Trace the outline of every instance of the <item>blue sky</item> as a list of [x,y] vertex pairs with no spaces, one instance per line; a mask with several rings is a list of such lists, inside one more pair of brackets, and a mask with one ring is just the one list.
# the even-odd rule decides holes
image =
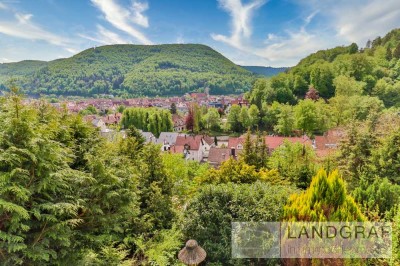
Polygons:
[[90,0],[0,0],[0,62],[13,62],[26,59],[49,60],[71,56],[80,51],[95,46],[120,43],[145,44],[178,43],[200,43],[208,45],[220,52],[236,63],[244,65],[277,66],[292,66],[305,56],[320,49],[325,49],[354,42],[363,47],[367,40],[383,35],[392,29],[400,27],[400,0],[316,0]]

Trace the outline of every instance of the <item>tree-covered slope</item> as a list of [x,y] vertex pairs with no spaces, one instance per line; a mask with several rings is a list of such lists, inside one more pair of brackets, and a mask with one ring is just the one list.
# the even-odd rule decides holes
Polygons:
[[191,44],[147,45],[111,45],[88,49],[70,58],[54,60],[50,62],[26,61],[0,65],[0,81],[4,82],[13,77],[19,78],[19,84],[25,92],[37,94],[74,95],[91,96],[97,94],[111,94],[121,96],[154,95],[181,95],[187,92],[208,87],[213,94],[238,93],[249,90],[254,79],[254,75],[246,70],[236,65],[216,51],[204,45]]
[[252,103],[269,102],[278,101],[284,103],[288,102],[293,103],[300,99],[304,98],[310,87],[314,87],[322,98],[329,99],[335,96],[369,96],[376,97],[383,101],[386,107],[396,106],[400,106],[400,29],[394,29],[385,36],[376,38],[372,41],[368,41],[366,47],[360,48],[354,43],[348,46],[342,46],[331,49],[318,51],[301,60],[297,65],[285,73],[281,73],[271,78],[271,81],[261,81],[256,83],[253,89],[248,96]]
[[8,63],[0,64],[0,81],[3,82],[8,78],[11,76],[16,78],[19,77],[33,74],[38,70],[43,67],[47,66],[48,63],[44,61],[27,60],[15,63]]

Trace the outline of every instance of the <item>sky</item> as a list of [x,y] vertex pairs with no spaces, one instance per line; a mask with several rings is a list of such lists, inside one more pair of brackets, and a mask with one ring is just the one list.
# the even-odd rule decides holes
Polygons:
[[59,58],[70,57],[83,50],[96,46],[125,43],[146,45],[170,43],[200,43],[210,46],[237,64],[276,67],[296,65],[300,59],[318,50],[332,48],[339,45],[348,45],[354,42],[363,48],[368,40],[384,35],[392,29],[400,27],[400,0],[210,0],[0,0],[0,63],[14,62],[24,60],[53,60]]

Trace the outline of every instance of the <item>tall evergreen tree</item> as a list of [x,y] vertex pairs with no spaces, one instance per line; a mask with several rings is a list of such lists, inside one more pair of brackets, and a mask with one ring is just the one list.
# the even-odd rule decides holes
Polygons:
[[170,110],[171,114],[176,114],[177,112],[177,108],[175,103],[171,103]]
[[[291,196],[288,203],[284,208],[284,220],[289,221],[324,222],[361,222],[366,220],[366,219],[352,197],[348,195],[344,181],[339,175],[337,170],[327,174],[325,170],[321,169],[313,179],[308,189],[300,194],[295,194]],[[284,264],[291,265],[345,265],[344,259],[312,259],[304,258],[302,259],[286,259]],[[350,265],[364,265],[362,261],[355,261]]]
[[265,142],[265,138],[263,134],[259,131],[257,131],[256,139],[252,139],[251,132],[249,129],[246,135],[242,153],[241,158],[245,163],[249,165],[254,166],[257,171],[267,167],[268,159],[268,155],[269,153],[268,148]]
[[172,208],[171,194],[172,190],[172,183],[166,172],[160,155],[160,151],[159,147],[152,145],[146,145],[140,155],[141,161],[139,177],[140,201],[140,220],[138,225],[140,230],[143,232],[150,232],[162,229],[171,228],[174,215]]
[[339,175],[337,170],[328,174],[321,168],[313,179],[308,189],[300,194],[292,195],[288,203],[284,209],[284,216],[287,221],[312,221],[316,222],[323,221],[334,221],[338,222],[345,221],[364,221],[365,217],[364,216],[352,197],[348,195],[344,181]]

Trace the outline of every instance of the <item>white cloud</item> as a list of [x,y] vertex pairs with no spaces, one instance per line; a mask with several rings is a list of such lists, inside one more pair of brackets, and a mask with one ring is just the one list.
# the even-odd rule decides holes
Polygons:
[[19,23],[23,24],[27,24],[31,21],[30,20],[33,16],[33,14],[26,14],[16,13],[15,16]]
[[286,37],[274,37],[271,41],[271,38],[268,38],[269,42],[264,48],[253,49],[254,53],[255,54],[269,61],[270,65],[275,66],[292,66],[296,64],[301,58],[320,49],[323,49],[329,46],[327,39],[321,38],[322,36],[307,32],[304,28],[303,28],[296,32],[288,32]]
[[360,45],[364,45],[368,39],[372,39],[378,36],[382,36],[392,29],[400,27],[400,0],[387,0],[383,2],[380,0],[355,0],[351,1],[343,0],[330,0],[322,1],[310,0],[306,1],[302,0],[295,0],[302,6],[314,10],[319,10],[319,14],[326,20],[327,26],[336,32],[336,38],[344,42],[356,42]]
[[231,15],[231,35],[227,36],[219,34],[213,34],[211,35],[214,40],[223,42],[239,49],[243,48],[245,40],[249,38],[252,34],[251,21],[255,11],[259,8],[266,3],[266,0],[253,0],[247,4],[243,4],[240,0],[219,0],[220,7]]
[[131,11],[132,9],[133,14],[132,21],[136,24],[146,28],[149,27],[148,18],[142,14],[142,13],[148,9],[148,4],[147,2],[143,3],[135,1],[133,1]]
[[81,37],[98,43],[107,45],[110,44],[120,44],[129,43],[129,41],[121,37],[116,33],[109,30],[100,25],[97,25],[97,35],[94,37],[82,34],[77,34]]
[[25,39],[34,40],[42,40],[55,45],[63,46],[68,45],[69,41],[63,37],[57,35],[45,30],[31,21],[33,15],[31,14],[15,13],[14,15],[17,21],[0,21],[0,32],[7,35]]
[[152,42],[140,31],[136,29],[133,24],[135,24],[144,27],[148,27],[148,19],[142,13],[148,8],[147,4],[137,2],[133,2],[131,10],[125,8],[121,6],[114,0],[91,0],[94,5],[104,14],[106,20],[112,25],[116,28],[120,30],[125,32],[136,39],[143,44],[152,44]]
[[345,3],[336,7],[332,6],[332,10],[335,26],[339,36],[343,37],[347,40],[353,42],[357,42],[360,44],[364,44],[369,38],[373,39],[379,35],[383,35],[392,29],[400,26],[400,0],[388,0],[383,3],[375,0],[376,1],[364,1],[357,4],[354,8],[349,10],[349,6]]
[[6,10],[7,8],[7,6],[3,3],[0,2],[0,11],[1,9]]
[[240,51],[240,54],[245,58],[240,60],[240,63],[245,64],[247,57],[252,64],[257,60],[254,59],[258,57],[258,61],[272,66],[291,66],[296,64],[301,58],[318,49],[325,48],[327,44],[324,38],[315,34],[309,32],[305,29],[319,11],[314,11],[304,18],[304,23],[299,29],[292,31],[286,31],[284,35],[280,35],[269,33],[262,46],[258,46],[250,44],[250,38],[252,31],[251,22],[254,12],[263,5],[266,1],[253,1],[245,5],[242,4],[241,0],[220,0],[221,7],[231,15],[232,23],[232,33],[230,37],[212,34],[213,39],[224,43]]
[[[266,38],[261,46],[251,43],[250,37],[252,32],[251,21],[255,10],[261,7],[264,1],[252,1],[245,5],[239,0],[219,0],[221,7],[230,14],[232,22],[232,31],[231,36],[217,35],[211,35],[214,40],[227,44],[248,56],[250,62],[254,62],[254,56],[258,57],[260,63],[275,66],[289,66],[294,65],[302,58],[318,50],[330,48],[339,45],[347,45],[354,41],[360,46],[364,45],[368,39],[373,39],[378,36],[382,36],[392,29],[400,27],[400,0],[388,0],[384,2],[377,0],[327,0],[323,1],[317,0],[293,0],[300,8],[302,13],[310,14],[303,19],[303,24],[297,29],[285,30],[281,33],[266,33]],[[310,24],[318,15],[318,23]]]

